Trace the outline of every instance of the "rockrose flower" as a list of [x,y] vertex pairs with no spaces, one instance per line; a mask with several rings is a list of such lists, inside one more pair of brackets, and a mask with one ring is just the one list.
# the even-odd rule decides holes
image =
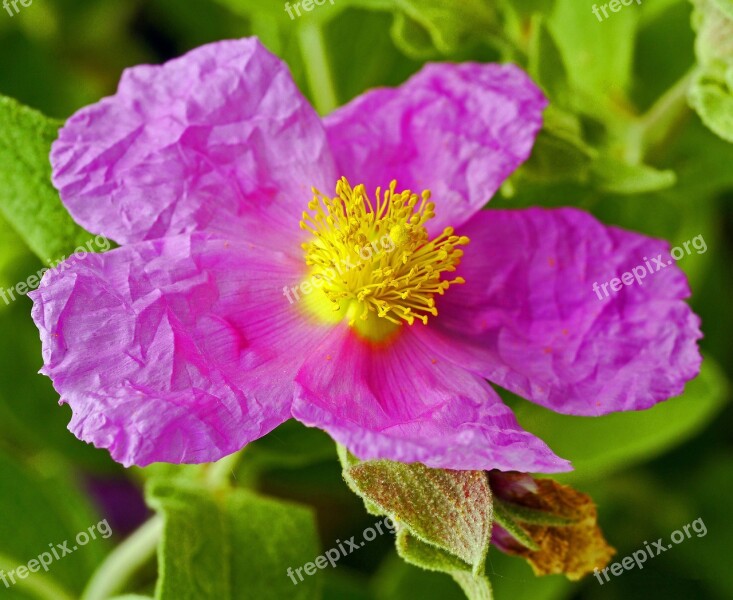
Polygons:
[[361,459],[384,458],[442,468],[554,472],[571,469],[540,440],[522,429],[489,381],[558,412],[585,416],[645,408],[677,394],[699,370],[698,321],[684,301],[689,292],[684,275],[673,265],[601,302],[591,287],[668,250],[666,243],[604,225],[580,210],[481,210],[503,181],[529,156],[546,101],[539,89],[514,65],[432,63],[398,89],[372,90],[322,120],[298,91],[285,65],[254,39],[208,44],[162,66],[141,66],[125,71],[116,94],[71,116],[52,148],[53,180],[74,219],[90,231],[113,239],[121,246],[105,254],[71,258],[63,272],[50,272],[34,296],[33,316],[42,334],[45,373],[74,414],[69,429],[81,439],[108,450],[122,464],[213,461],[236,451],[292,417],[326,431]]

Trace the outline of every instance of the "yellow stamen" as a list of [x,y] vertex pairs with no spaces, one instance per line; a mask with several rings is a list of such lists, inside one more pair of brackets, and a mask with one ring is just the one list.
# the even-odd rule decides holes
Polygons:
[[303,244],[306,264],[310,267],[310,278],[318,292],[306,304],[313,312],[333,321],[348,318],[348,324],[369,340],[382,341],[404,323],[411,325],[419,320],[425,325],[430,317],[438,314],[434,298],[435,294],[443,295],[451,285],[464,283],[463,278],[444,279],[444,274],[455,272],[463,252],[459,247],[469,244],[468,237],[455,235],[451,226],[430,241],[425,225],[435,214],[435,205],[430,200],[430,191],[425,191],[419,196],[408,190],[397,193],[395,180],[383,193],[379,187],[376,192],[376,207],[370,200],[362,184],[352,188],[345,177],[336,186],[336,197],[330,198],[313,189],[314,195],[302,217],[299,227],[313,234],[314,239]]

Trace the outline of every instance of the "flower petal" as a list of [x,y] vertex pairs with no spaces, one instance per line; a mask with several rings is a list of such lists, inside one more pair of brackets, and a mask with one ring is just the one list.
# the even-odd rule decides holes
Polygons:
[[569,463],[555,456],[542,441],[521,429],[510,410],[485,381],[447,360],[437,359],[433,348],[408,328],[387,346],[375,346],[359,341],[348,328],[338,327],[310,355],[296,377],[297,386],[292,415],[307,425],[321,427],[359,458],[364,460],[382,458],[403,462],[420,462],[430,467],[464,470],[496,469],[505,470],[520,469],[536,472],[553,472],[570,470]]
[[[684,383],[698,374],[701,360],[696,341],[700,338],[699,319],[684,301],[690,294],[684,274],[670,260],[668,243],[600,223],[589,215],[576,209],[482,211],[460,231],[471,238],[458,273],[468,281],[438,300],[439,316],[433,321],[443,334],[467,345],[474,357],[468,367],[509,390],[557,412],[580,415],[599,415],[614,411],[643,409],[683,392]],[[597,295],[593,288],[649,262],[654,270],[659,257],[665,267],[607,297]]]
[[504,181],[529,155],[542,121],[541,114],[547,102],[540,90],[523,71],[512,65],[463,63],[459,64],[430,64],[399,88],[372,90],[339,109],[325,119],[329,139],[340,173],[351,180],[364,183],[370,193],[378,186],[386,187],[392,179],[397,179],[399,190],[409,188],[418,193],[427,188],[432,190],[437,214],[430,224],[430,233],[435,234],[447,226],[457,227],[485,205]]
[[74,219],[89,230],[124,243],[204,230],[215,231],[230,239],[257,238],[261,241],[265,231],[284,231],[296,239],[299,235],[299,216],[311,197],[311,185],[333,187],[336,177],[321,120],[296,87],[286,66],[253,38],[205,45],[161,66],[139,66],[124,71],[117,93],[77,112],[66,123],[52,149],[53,180]]
[[[591,497],[550,479],[534,479],[535,490],[530,491],[526,489],[506,494],[497,493],[497,500],[509,502],[509,506],[528,509],[574,520],[571,524],[559,526],[546,524],[521,522],[521,526],[538,548],[534,551],[522,545],[505,530],[495,523],[492,532],[492,543],[505,553],[521,556],[529,562],[536,575],[563,574],[575,582],[590,573],[605,568],[616,551],[606,541],[597,521],[597,509]],[[520,488],[527,475],[522,473],[494,473],[489,474],[492,492],[498,488]]]
[[44,364],[42,372],[50,377],[63,402],[71,405],[73,416],[69,429],[81,439],[110,450],[113,458],[121,463],[143,465],[157,461],[194,463],[217,460],[270,431],[290,416],[294,376],[308,347],[319,339],[320,326],[311,325],[283,297],[282,286],[299,282],[298,266],[287,257],[246,244],[213,240],[200,235],[173,237],[126,246],[104,254],[70,259],[46,275],[34,295],[33,317],[42,335]]

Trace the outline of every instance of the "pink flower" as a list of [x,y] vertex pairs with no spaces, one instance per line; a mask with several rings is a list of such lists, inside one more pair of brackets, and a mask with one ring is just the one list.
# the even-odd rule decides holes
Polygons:
[[[690,294],[683,274],[673,266],[601,302],[591,287],[667,250],[666,243],[604,225],[577,209],[480,211],[510,173],[529,156],[547,100],[522,71],[512,65],[432,64],[399,88],[371,91],[322,120],[297,90],[285,65],[253,39],[208,44],[162,66],[141,66],[125,71],[116,94],[78,112],[63,127],[52,151],[54,182],[74,219],[89,230],[116,240],[122,247],[103,254],[71,259],[63,273],[49,273],[34,297],[33,316],[42,334],[45,373],[73,412],[70,428],[79,438],[108,449],[121,464],[212,461],[236,451],[291,418],[325,430],[361,459],[384,458],[442,468],[557,472],[571,468],[540,440],[522,429],[487,380],[556,411],[580,415],[642,409],[677,394],[700,367],[698,320],[683,300]],[[331,196],[338,182],[339,200],[311,193],[312,186]]]

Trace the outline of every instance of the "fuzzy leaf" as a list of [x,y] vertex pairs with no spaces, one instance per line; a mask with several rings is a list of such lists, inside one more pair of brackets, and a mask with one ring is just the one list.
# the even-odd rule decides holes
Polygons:
[[194,484],[167,480],[152,480],[148,490],[148,503],[165,517],[162,543],[159,548],[159,579],[156,591],[156,600],[234,600],[254,598],[269,599],[291,598],[304,600],[319,597],[320,577],[306,576],[295,584],[287,575],[288,568],[295,569],[314,559],[319,551],[313,516],[309,510],[299,506],[258,496],[242,489],[219,490],[214,493]]
[[344,474],[354,489],[383,514],[388,515],[407,528],[411,534],[423,541],[449,553],[472,566],[474,574],[481,574],[490,540],[492,520],[492,499],[486,475],[480,471],[454,471],[428,468],[418,463],[405,464],[384,460],[376,460],[358,463],[346,468]]
[[470,566],[448,553],[421,541],[407,531],[403,530],[397,533],[396,545],[398,553],[405,561],[430,571],[449,573],[462,589],[469,600],[491,600],[493,596],[489,580],[484,575],[476,575],[471,572]]
[[348,472],[351,467],[360,463],[359,459],[355,458],[344,446],[337,444],[337,452],[341,464],[343,477],[349,487],[356,495],[361,497],[368,513],[375,516],[381,516],[385,514],[382,509],[370,501],[362,492],[357,484],[352,478]]

